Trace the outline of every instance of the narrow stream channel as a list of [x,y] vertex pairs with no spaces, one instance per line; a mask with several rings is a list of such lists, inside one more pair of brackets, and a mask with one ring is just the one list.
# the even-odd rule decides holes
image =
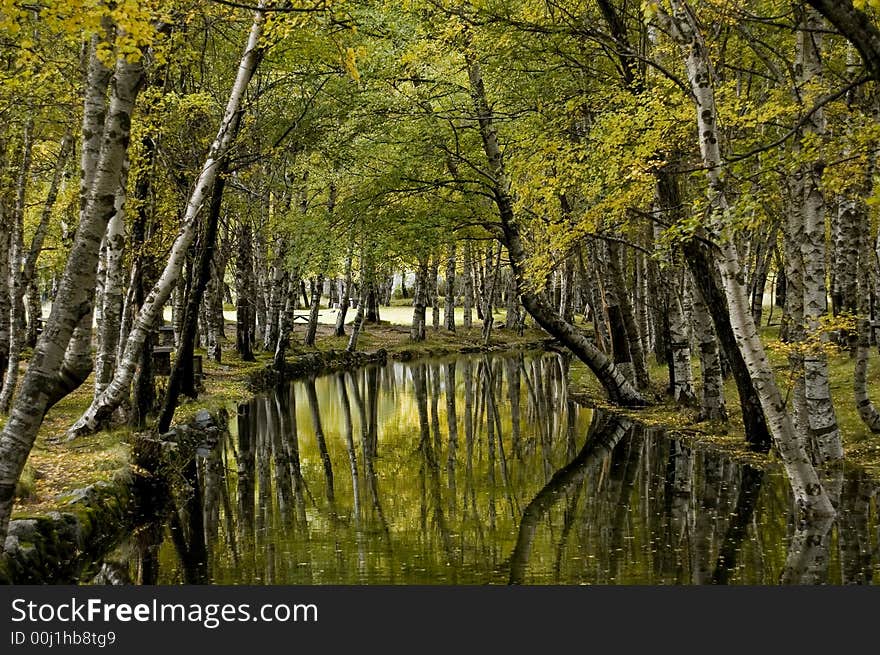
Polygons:
[[839,517],[833,525],[796,525],[791,495],[781,467],[761,471],[577,404],[568,396],[565,359],[558,354],[523,353],[512,355],[471,355],[420,363],[393,363],[293,382],[241,405],[231,421],[229,436],[212,451],[202,450],[197,460],[198,480],[189,503],[168,521],[137,532],[126,549],[138,582],[170,584],[776,584],[780,582],[870,583],[880,576],[876,484],[859,471],[844,470],[830,483],[839,498]]

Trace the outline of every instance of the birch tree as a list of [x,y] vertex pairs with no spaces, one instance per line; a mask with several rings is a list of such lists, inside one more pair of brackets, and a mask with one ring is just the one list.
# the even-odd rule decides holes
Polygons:
[[73,437],[93,432],[103,424],[126,397],[136,368],[143,341],[154,327],[170,295],[178,281],[184,264],[186,252],[195,236],[198,218],[215,178],[222,159],[226,156],[236,136],[236,117],[241,108],[246,90],[263,54],[259,41],[265,24],[265,15],[262,4],[255,12],[248,38],[218,131],[196,181],[186,206],[179,233],[175,240],[164,269],[146,299],[134,321],[121,359],[111,382],[70,429],[69,436]]
[[659,8],[658,17],[682,48],[690,88],[695,104],[701,156],[707,179],[710,211],[708,228],[720,251],[716,263],[721,276],[737,343],[758,394],[777,450],[783,462],[800,511],[808,515],[833,516],[834,510],[805,449],[803,439],[796,432],[758,333],[751,312],[737,248],[729,229],[723,223],[729,211],[722,171],[725,163],[721,152],[712,71],[704,41],[691,9],[683,2],[671,0],[671,15]]
[[133,108],[143,77],[142,60],[130,61],[123,56],[116,62],[106,120],[102,130],[101,145],[93,180],[86,203],[46,326],[40,337],[23,379],[8,420],[0,433],[0,538],[5,538],[12,507],[15,487],[47,410],[60,399],[82,384],[91,368],[70,368],[66,362],[65,353],[74,330],[83,317],[91,314],[91,299],[95,286],[99,248],[109,220],[115,211],[114,202],[128,145]]

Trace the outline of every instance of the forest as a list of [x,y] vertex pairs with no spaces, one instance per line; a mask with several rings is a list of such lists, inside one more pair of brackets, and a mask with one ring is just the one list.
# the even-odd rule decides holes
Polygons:
[[[762,552],[788,582],[816,581],[817,546],[838,545],[843,582],[869,581],[880,559],[867,526],[877,524],[880,406],[876,393],[880,316],[880,170],[880,3],[876,0],[405,0],[0,0],[0,544],[27,505],[26,482],[62,474],[89,484],[94,461],[71,473],[77,448],[132,448],[124,458],[151,457],[133,435],[166,436],[232,378],[223,400],[239,404],[230,437],[181,467],[191,493],[169,523],[184,582],[230,578],[223,562],[239,561],[244,537],[273,524],[300,548],[284,525],[307,525],[315,548],[349,516],[363,571],[372,538],[383,577],[398,564],[406,581],[422,581],[394,549],[395,515],[383,513],[380,487],[399,475],[421,485],[421,529],[432,534],[431,556],[474,561],[500,579],[521,584],[539,524],[580,536],[578,561],[625,543],[690,543],[690,554],[629,571],[614,555],[597,580],[649,581],[726,582],[752,515],[768,516],[764,533],[786,533],[790,554]],[[722,435],[741,463],[717,464],[715,451],[676,440],[648,447],[640,415],[657,427]],[[385,428],[422,459],[376,475],[379,434]],[[437,343],[471,359],[426,364],[376,371],[362,366],[439,354]],[[295,566],[284,577],[274,544],[249,581],[298,580]],[[750,466],[778,468],[771,499],[754,509],[760,483]],[[255,374],[277,381],[274,395],[253,401],[242,380]],[[656,521],[632,526],[624,514],[631,505],[665,514],[658,542]],[[534,581],[576,582],[560,543],[556,571]],[[296,444],[298,394],[308,429],[317,449]],[[156,583],[156,532],[150,561],[138,560],[139,581]],[[317,362],[331,361],[344,371],[315,382]],[[552,509],[560,492],[570,502],[557,527]],[[235,505],[220,470],[237,470]],[[665,471],[665,510],[650,486]],[[219,531],[227,539],[224,553],[206,552]],[[457,502],[465,455],[470,488]],[[496,351],[529,351],[520,360],[485,354]],[[464,565],[449,582],[475,582]],[[375,530],[363,528],[367,505],[375,515]],[[606,518],[610,536],[588,536]],[[352,475],[338,495],[340,465]],[[360,458],[351,436],[363,430]],[[266,503],[278,516],[258,519]]]

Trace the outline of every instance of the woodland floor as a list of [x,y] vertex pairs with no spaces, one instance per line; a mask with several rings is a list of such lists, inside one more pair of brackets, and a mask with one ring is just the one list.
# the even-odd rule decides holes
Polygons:
[[[101,480],[109,480],[128,465],[131,430],[125,425],[69,442],[65,438],[66,430],[90,404],[93,392],[93,381],[90,377],[79,390],[60,401],[47,415],[19,485],[15,514],[33,514],[56,509],[58,495]],[[697,422],[697,408],[681,408],[665,396],[666,369],[650,358],[652,387],[648,392],[653,404],[645,409],[629,411],[608,407],[704,447],[722,450],[738,460],[760,467],[771,465],[775,457],[750,452],[745,445],[735,386],[731,379],[726,382],[725,391],[730,417],[729,424]],[[242,362],[233,348],[234,323],[228,320],[227,331],[228,340],[221,365],[204,358],[205,388],[196,401],[184,399],[174,419],[183,423],[199,409],[229,408],[251,395],[247,388],[248,375],[271,364],[272,354],[256,349],[256,362]],[[406,350],[425,355],[481,344],[479,323],[468,332],[460,328],[454,333],[428,328],[426,341],[418,344],[410,342],[408,323],[411,319],[411,305],[381,308],[382,325],[367,325],[359,343],[359,350],[372,351],[383,348],[391,352]],[[845,445],[847,464],[865,468],[873,477],[880,477],[880,435],[871,434],[860,421],[852,399],[852,361],[846,352],[840,350],[829,358],[832,391]],[[585,395],[597,406],[606,406],[600,386],[586,367],[575,360],[570,371],[573,392]],[[319,326],[316,350],[345,349],[347,337],[333,337],[334,312],[324,309]],[[519,337],[505,330],[494,330],[491,343],[513,345],[537,341],[547,336],[541,331],[532,328]],[[790,385],[785,357],[768,348],[784,393]],[[869,389],[880,389],[880,366],[875,348],[869,368]],[[314,350],[300,346],[304,327],[298,324],[292,337],[291,358]],[[771,326],[763,332],[765,343],[770,344],[777,338],[778,326]],[[699,381],[698,358],[694,357],[694,380]],[[503,313],[496,315],[496,324],[504,320]]]

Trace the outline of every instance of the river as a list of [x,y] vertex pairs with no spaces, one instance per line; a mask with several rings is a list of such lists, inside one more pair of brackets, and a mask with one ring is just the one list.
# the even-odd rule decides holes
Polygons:
[[688,584],[869,583],[878,578],[877,484],[858,470],[839,470],[827,480],[840,509],[836,522],[816,525],[797,522],[790,490],[780,466],[759,470],[720,454],[575,403],[569,396],[566,359],[556,353],[526,353],[506,355],[465,355],[447,359],[389,364],[295,381],[240,405],[227,434],[216,447],[200,449],[187,492],[178,493],[178,505],[168,518],[138,531],[124,550],[137,582],[169,584]]

